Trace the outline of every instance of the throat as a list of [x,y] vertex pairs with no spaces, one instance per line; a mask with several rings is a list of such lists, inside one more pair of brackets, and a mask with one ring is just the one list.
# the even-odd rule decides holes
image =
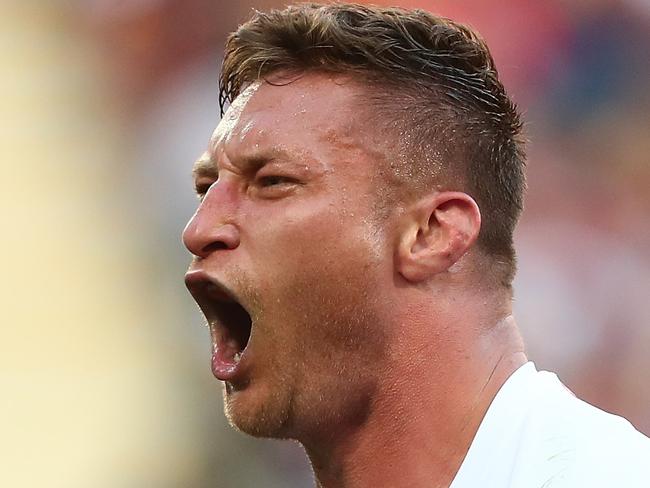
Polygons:
[[304,444],[318,482],[322,488],[360,488],[373,486],[448,487],[459,470],[491,401],[512,372],[527,360],[518,352],[495,355],[467,365],[467,371],[455,374],[444,375],[444,382],[433,367],[424,367],[420,374],[412,374],[407,378],[396,376],[382,376],[382,386],[373,399],[373,406],[367,419],[355,429],[350,429],[317,444]]
[[[365,428],[338,443],[316,449],[305,448],[316,478],[316,486],[323,488],[365,488],[373,486],[446,487],[450,485],[467,451],[444,443],[434,446],[432,442],[423,443],[421,437],[408,435],[407,428],[403,430],[394,424],[387,429],[381,428],[378,424],[376,429]],[[439,456],[443,451],[445,456]]]

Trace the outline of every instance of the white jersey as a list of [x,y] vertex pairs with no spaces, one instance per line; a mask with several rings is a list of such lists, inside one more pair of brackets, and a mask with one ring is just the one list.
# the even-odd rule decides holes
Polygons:
[[504,384],[494,399],[481,424],[466,456],[450,487],[457,488],[650,488],[650,439],[640,433],[625,419],[605,412],[577,398],[560,382],[555,374],[537,370],[532,362],[528,362],[517,370]]

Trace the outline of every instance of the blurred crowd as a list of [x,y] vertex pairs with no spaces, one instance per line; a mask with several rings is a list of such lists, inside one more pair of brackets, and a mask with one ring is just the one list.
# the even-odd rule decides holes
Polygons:
[[[310,470],[299,448],[293,444],[249,439],[227,428],[221,410],[220,387],[209,371],[209,336],[181,281],[190,258],[180,242],[180,232],[196,206],[190,175],[191,163],[202,152],[219,117],[217,81],[222,46],[227,34],[256,10],[282,6],[285,2],[270,0],[52,0],[39,3],[8,0],[0,18],[0,51],[4,73],[0,81],[0,99],[5,129],[0,136],[3,177],[0,186],[5,232],[1,246],[3,268],[9,272],[0,295],[5,323],[0,377],[4,420],[1,453],[9,468],[0,472],[1,486],[96,487],[262,487],[311,486]],[[530,358],[541,368],[555,371],[576,394],[606,410],[627,416],[644,433],[650,434],[650,66],[650,3],[646,0],[502,0],[399,0],[372,2],[428,9],[477,27],[490,45],[505,85],[525,114],[529,159],[527,204],[516,238],[520,269],[515,284],[515,313],[526,340]]]

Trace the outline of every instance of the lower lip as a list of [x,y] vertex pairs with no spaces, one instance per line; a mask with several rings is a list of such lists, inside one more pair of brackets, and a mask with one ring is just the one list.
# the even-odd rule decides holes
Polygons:
[[243,354],[238,362],[231,357],[227,357],[222,349],[216,348],[213,349],[211,365],[213,375],[218,379],[222,381],[233,381],[242,369]]

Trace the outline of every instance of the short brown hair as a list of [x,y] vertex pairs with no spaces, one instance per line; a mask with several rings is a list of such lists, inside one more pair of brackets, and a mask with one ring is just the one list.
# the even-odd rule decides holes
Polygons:
[[516,107],[506,94],[487,46],[477,34],[466,26],[421,10],[374,7],[355,4],[317,4],[309,3],[264,13],[258,12],[228,38],[220,81],[220,106],[223,114],[225,104],[234,100],[246,84],[279,72],[301,73],[311,71],[349,74],[364,82],[373,92],[368,98],[384,127],[393,131],[402,166],[394,171],[404,175],[405,186],[462,190],[473,196],[481,210],[482,225],[477,244],[493,259],[501,283],[509,288],[516,269],[513,233],[523,206],[525,158],[520,118]]

